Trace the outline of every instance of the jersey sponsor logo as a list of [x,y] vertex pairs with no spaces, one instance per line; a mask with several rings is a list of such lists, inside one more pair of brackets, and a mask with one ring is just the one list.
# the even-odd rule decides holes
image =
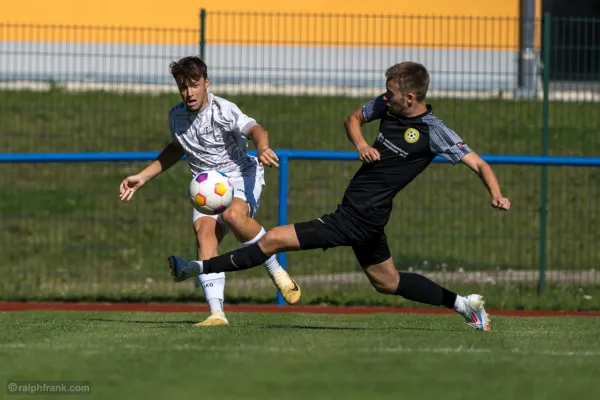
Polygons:
[[406,158],[408,155],[408,153],[395,145],[392,142],[385,138],[385,137],[380,131],[377,136],[376,141],[380,143],[394,153],[401,157]]
[[414,128],[408,128],[405,132],[404,137],[405,141],[409,143],[414,143],[418,141],[420,136],[420,134],[418,130]]
[[212,135],[217,142],[222,142],[223,140],[223,129],[217,126],[213,127],[209,125],[203,125],[199,130],[201,135]]

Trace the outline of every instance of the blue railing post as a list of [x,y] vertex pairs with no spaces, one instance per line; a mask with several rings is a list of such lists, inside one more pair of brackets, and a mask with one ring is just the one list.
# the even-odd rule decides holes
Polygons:
[[[288,188],[289,166],[289,156],[288,151],[284,151],[278,152],[279,162],[279,190],[278,221],[278,225],[282,226],[287,224],[288,204]],[[281,266],[286,270],[286,253],[284,252],[278,254],[278,260]],[[277,291],[277,304],[281,306],[285,304],[283,297],[279,291]]]

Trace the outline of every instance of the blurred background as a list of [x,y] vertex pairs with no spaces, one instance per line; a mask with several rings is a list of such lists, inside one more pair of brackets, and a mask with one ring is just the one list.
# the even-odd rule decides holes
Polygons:
[[[0,132],[3,144],[0,183],[0,270],[7,277],[0,282],[0,298],[11,300],[203,301],[202,290],[192,282],[172,283],[166,264],[167,255],[195,256],[190,204],[186,196],[190,173],[184,161],[148,184],[128,203],[120,203],[117,189],[122,180],[143,168],[169,143],[168,110],[180,100],[168,68],[170,62],[189,55],[199,55],[209,64],[210,91],[234,102],[268,130],[273,149],[354,152],[343,130],[343,117],[385,90],[385,69],[394,63],[411,60],[425,64],[432,76],[428,99],[437,115],[480,154],[493,157],[493,167],[513,208],[508,214],[491,210],[486,190],[467,168],[436,162],[397,197],[387,232],[397,268],[420,272],[461,293],[484,292],[492,308],[600,309],[600,214],[600,116],[600,0],[505,0],[404,2],[368,4],[356,0],[283,4],[265,0],[250,3],[234,0],[212,7],[203,4],[148,1],[85,3],[63,0],[48,2],[32,0],[26,13],[18,2],[3,5],[0,20]],[[282,222],[282,208],[288,223],[309,220],[334,210],[358,165],[358,161],[295,159],[291,154],[288,170],[269,169],[257,218],[268,230]],[[303,287],[303,303],[408,305],[403,299],[376,294],[360,270],[349,247],[287,254],[287,268]],[[274,287],[262,267],[227,276],[226,302],[275,303]],[[364,130],[368,142],[374,140],[378,124],[368,124]],[[223,241],[222,252],[239,246],[231,235]],[[65,161],[65,154],[78,156],[76,161]]]

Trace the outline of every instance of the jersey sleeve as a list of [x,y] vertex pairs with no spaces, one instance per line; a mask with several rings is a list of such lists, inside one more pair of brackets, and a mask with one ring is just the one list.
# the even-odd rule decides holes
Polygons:
[[223,115],[227,123],[229,130],[236,132],[246,137],[253,126],[258,125],[256,120],[248,116],[241,111],[238,106],[233,103],[229,103]]
[[432,152],[446,159],[453,164],[459,163],[463,157],[472,152],[472,150],[463,141],[459,135],[451,129],[446,126],[440,121],[435,121],[438,122],[431,125],[429,134],[430,138],[430,147]]
[[363,103],[362,110],[363,117],[367,123],[368,122],[381,118],[385,113],[387,107],[382,94],[379,96],[364,104]]

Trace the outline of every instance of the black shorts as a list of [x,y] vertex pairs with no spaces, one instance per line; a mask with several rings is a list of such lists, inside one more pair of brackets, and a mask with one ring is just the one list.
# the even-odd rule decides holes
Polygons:
[[338,212],[335,212],[314,220],[293,224],[302,250],[316,249],[320,248],[324,250],[330,248],[351,246],[360,265],[364,267],[380,263],[389,259],[391,255],[384,230],[378,228],[363,226]]

